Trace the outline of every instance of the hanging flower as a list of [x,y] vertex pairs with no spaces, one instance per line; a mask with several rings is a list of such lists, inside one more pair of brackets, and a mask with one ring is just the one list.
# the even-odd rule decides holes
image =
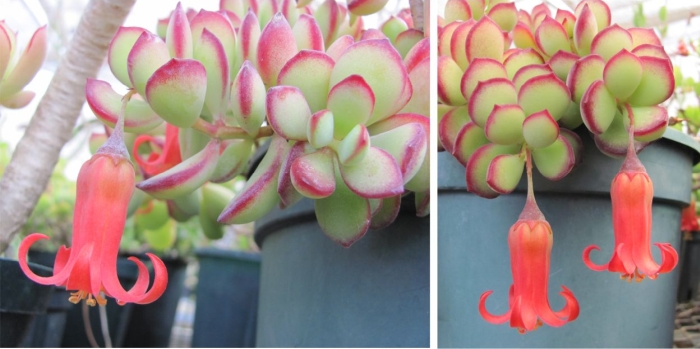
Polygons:
[[[149,176],[153,176],[164,172],[178,164],[182,161],[178,136],[179,131],[177,127],[168,123],[166,126],[165,142],[150,135],[139,135],[136,139],[134,143],[133,153],[136,161],[143,170]],[[149,155],[147,159],[143,159],[138,153],[138,149],[140,145],[149,141],[154,150]]]
[[517,328],[521,334],[536,329],[544,323],[554,327],[560,327],[577,318],[580,310],[579,305],[573,293],[563,285],[560,293],[565,299],[566,303],[560,312],[552,310],[548,300],[548,279],[549,275],[551,250],[553,245],[553,238],[552,229],[537,206],[532,193],[531,176],[531,168],[528,168],[529,190],[528,197],[525,207],[518,220],[510,229],[508,239],[510,251],[513,282],[509,294],[509,310],[501,315],[492,315],[486,308],[485,304],[488,297],[494,291],[488,290],[480,296],[479,309],[481,316],[488,322],[494,324],[500,324],[510,321],[510,326]]
[[583,252],[583,261],[591,269],[595,271],[607,271],[621,273],[621,279],[629,281],[633,279],[640,283],[647,275],[650,279],[654,279],[661,273],[667,273],[677,266],[678,258],[677,253],[670,243],[654,243],[660,249],[662,256],[662,261],[659,265],[653,259],[650,246],[651,242],[653,183],[638,158],[633,144],[634,124],[629,129],[630,136],[627,156],[619,172],[613,180],[611,187],[613,226],[615,237],[615,249],[609,262],[603,265],[594,264],[590,259],[590,251],[600,249],[595,245],[588,246]]
[[67,290],[75,291],[68,300],[76,304],[85,298],[87,304],[92,306],[96,304],[105,305],[106,301],[101,292],[118,300],[121,305],[128,302],[142,304],[151,303],[161,296],[167,285],[167,273],[164,263],[157,257],[148,253],[155,270],[155,278],[152,288],[146,292],[149,284],[148,271],[144,263],[135,257],[128,258],[138,265],[139,275],[135,284],[129,291],[123,289],[117,277],[117,260],[119,247],[125,224],[128,205],[134,189],[135,174],[122,139],[122,129],[118,128],[94,156],[82,166],[78,176],[76,204],[73,221],[72,247],[62,246],[58,251],[54,265],[54,275],[50,277],[40,277],[30,270],[27,261],[27,254],[31,245],[38,240],[49,239],[46,235],[35,233],[28,236],[20,243],[18,255],[21,268],[30,279],[40,284],[47,285],[65,286]]
[[688,232],[696,231],[700,230],[700,226],[697,219],[695,199],[691,200],[691,204],[682,211],[681,224],[681,231]]

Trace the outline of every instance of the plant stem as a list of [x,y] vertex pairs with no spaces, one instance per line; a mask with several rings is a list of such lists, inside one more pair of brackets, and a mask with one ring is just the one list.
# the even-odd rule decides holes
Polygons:
[[41,100],[0,181],[0,251],[4,251],[13,237],[18,232],[29,216],[49,181],[52,171],[58,160],[60,151],[70,137],[85,100],[84,92],[86,79],[95,77],[101,66],[112,38],[134,4],[135,0],[91,0],[86,6],[77,29],[69,47],[54,76],[44,96]]
[[532,158],[531,151],[527,148],[525,148],[526,156],[526,163],[527,185],[528,183],[527,192],[527,199],[530,200],[534,201],[535,200],[534,195],[534,188],[532,176]]
[[89,308],[86,302],[82,302],[82,316],[84,324],[84,327],[88,340],[93,348],[100,348],[94,336],[94,334],[92,330],[89,315]]
[[102,332],[105,343],[105,347],[108,348],[112,348],[112,343],[109,331],[108,324],[107,314],[106,309],[106,305],[98,305],[99,311],[101,327]]
[[639,172],[646,173],[645,169],[638,157],[636,151],[634,136],[634,119],[632,111],[629,107],[628,110],[629,120],[628,139],[627,154],[620,171],[629,172]]
[[533,166],[532,163],[532,158],[530,149],[525,146],[526,159],[527,189],[527,196],[525,206],[519,217],[519,220],[545,220],[544,216],[540,210],[536,202],[534,194],[533,178],[532,171]]
[[122,105],[114,129],[104,144],[98,149],[97,154],[105,153],[115,155],[113,154],[118,154],[126,159],[130,159],[130,156],[125,144],[123,134],[124,136],[124,128],[126,107],[130,99],[136,92],[132,89],[123,96],[122,101]]
[[[219,125],[215,125],[199,118],[192,128],[208,135],[213,138],[224,139],[246,139],[251,137],[246,131],[239,127]],[[262,126],[255,138],[262,138],[271,136],[274,134],[274,130],[269,126]]]
[[411,14],[413,21],[413,27],[418,30],[425,31],[424,24],[424,5],[423,0],[409,0]]

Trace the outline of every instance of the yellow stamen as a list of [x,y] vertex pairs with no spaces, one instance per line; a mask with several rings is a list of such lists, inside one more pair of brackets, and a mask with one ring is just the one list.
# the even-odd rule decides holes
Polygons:
[[101,306],[105,306],[107,303],[107,302],[106,298],[105,298],[100,295],[96,296],[95,297],[97,304]]
[[98,304],[103,306],[107,304],[107,300],[103,297],[99,295],[98,296],[94,296],[86,291],[77,291],[73,293],[72,292],[70,298],[69,296],[69,301],[74,304],[78,304],[81,300],[85,299],[88,306],[94,306]]

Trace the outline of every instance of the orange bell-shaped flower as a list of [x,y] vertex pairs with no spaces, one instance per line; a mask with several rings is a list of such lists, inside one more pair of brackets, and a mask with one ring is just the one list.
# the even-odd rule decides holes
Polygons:
[[148,271],[144,263],[135,257],[128,258],[138,265],[139,273],[136,283],[129,291],[123,289],[117,277],[117,260],[120,241],[123,234],[129,201],[134,189],[135,174],[123,142],[121,129],[117,129],[95,155],[82,166],[77,179],[77,192],[73,223],[72,247],[61,246],[57,254],[54,266],[54,275],[50,277],[40,277],[30,270],[27,263],[27,253],[31,245],[38,240],[49,238],[45,235],[36,233],[27,236],[20,244],[18,255],[21,268],[30,279],[40,284],[63,286],[68,290],[75,291],[68,300],[76,304],[84,298],[88,305],[106,304],[106,299],[102,297],[101,292],[118,300],[120,304],[128,302],[142,304],[153,302],[162,295],[167,285],[167,271],[162,261],[153,254],[147,254],[152,262],[155,270],[155,280],[150,290],[146,291],[149,284]]
[[603,265],[594,264],[590,259],[590,251],[600,249],[595,245],[588,246],[583,252],[583,261],[591,269],[595,271],[607,271],[621,273],[621,279],[641,281],[648,275],[650,279],[654,279],[661,273],[666,273],[672,270],[678,264],[678,254],[670,243],[654,243],[660,249],[662,256],[661,265],[655,262],[651,253],[651,245],[653,184],[644,167],[638,158],[633,143],[633,125],[629,129],[630,137],[627,155],[619,172],[613,180],[611,187],[612,211],[613,226],[615,237],[615,249],[609,262]]
[[562,326],[578,317],[580,311],[578,302],[572,292],[563,285],[560,293],[565,299],[566,303],[560,311],[554,311],[549,304],[548,295],[548,283],[551,251],[553,244],[553,236],[551,227],[539,209],[532,194],[531,173],[531,167],[528,163],[528,175],[529,185],[527,202],[518,220],[509,230],[508,241],[510,252],[513,283],[510,289],[509,300],[509,310],[501,315],[492,315],[486,308],[485,304],[488,297],[494,291],[486,291],[480,296],[479,310],[482,317],[488,322],[495,324],[501,324],[509,321],[511,327],[517,328],[520,333],[535,330],[544,323],[554,327]]

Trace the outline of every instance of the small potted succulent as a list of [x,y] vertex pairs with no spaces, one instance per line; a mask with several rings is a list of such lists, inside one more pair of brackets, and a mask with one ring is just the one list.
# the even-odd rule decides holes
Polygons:
[[[675,88],[672,64],[653,29],[623,28],[611,23],[611,9],[601,0],[582,0],[574,10],[557,9],[555,13],[543,2],[528,13],[509,2],[448,0],[439,23],[438,58],[439,136],[443,151],[439,159],[439,293],[439,346],[670,346],[672,342],[675,284],[674,269],[678,261],[680,211],[688,202],[691,169],[700,148],[696,141],[674,130],[667,130],[668,112],[661,104],[671,96]],[[659,251],[652,255],[652,240]],[[510,254],[510,273],[505,262]]]
[[[128,292],[117,280],[114,262],[134,187],[166,205],[169,217],[182,220],[197,214],[208,237],[220,235],[220,224],[237,224],[258,221],[256,238],[263,251],[260,313],[257,345],[399,345],[428,346],[429,333],[429,239],[427,219],[418,219],[429,214],[429,93],[429,41],[406,10],[389,19],[378,29],[365,29],[363,16],[382,10],[387,0],[351,0],[346,5],[330,0],[317,4],[287,0],[222,0],[218,11],[185,11],[179,4],[168,18],[159,22],[157,34],[138,27],[121,27],[110,42],[106,60],[113,74],[125,87],[114,89],[104,81],[88,79],[84,92],[90,109],[113,132],[79,174],[72,248],[59,248],[54,276],[46,280],[23,270],[38,283],[65,285],[74,292],[71,301],[103,306],[109,296],[122,303],[151,304],[163,294],[168,277],[162,259],[148,253],[155,272],[150,289],[144,262],[132,257],[140,272],[135,285]],[[226,183],[244,171],[257,142],[269,139],[269,148],[235,197],[226,202],[215,184]],[[108,250],[101,251],[86,230],[100,229],[109,240]],[[329,319],[353,319],[356,310],[370,312],[340,331]],[[33,233],[20,244],[20,262],[31,244],[44,237]],[[316,318],[306,316],[311,306],[296,306],[315,303],[325,310],[313,312]],[[296,244],[279,243],[293,234]],[[290,255],[305,256],[305,260],[289,261]],[[294,326],[313,329],[313,337]],[[88,269],[81,263],[87,257],[93,260]],[[337,282],[319,280],[337,274]],[[89,273],[90,283],[77,279]],[[400,307],[392,321],[385,318]],[[401,213],[402,203],[413,213]],[[118,198],[106,204],[108,195]],[[391,226],[380,232],[367,232]]]

